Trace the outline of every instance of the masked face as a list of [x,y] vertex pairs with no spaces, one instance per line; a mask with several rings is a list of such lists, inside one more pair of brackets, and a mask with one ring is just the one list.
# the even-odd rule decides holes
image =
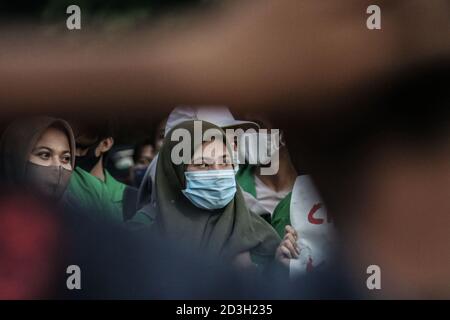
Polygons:
[[148,166],[147,166],[140,165],[133,168],[133,179],[134,183],[133,184],[138,187],[140,186],[145,176],[145,174],[148,168]]
[[229,169],[225,170],[190,171],[185,172],[186,184],[186,189],[181,192],[197,207],[208,210],[212,210],[224,208],[234,197],[236,190],[235,173],[233,169]]
[[34,192],[38,193],[40,195],[50,199],[57,200],[61,198],[65,191],[68,185],[72,171],[68,170],[61,166],[46,166],[40,165],[30,162],[28,162],[26,167],[25,180],[27,187]]
[[25,168],[24,183],[27,189],[47,198],[57,200],[62,196],[68,184],[72,170],[72,156],[67,135],[63,131],[58,128],[50,127],[40,136],[30,154]]
[[185,175],[186,183],[186,189],[181,192],[197,207],[207,210],[214,210],[224,208],[233,199],[236,192],[235,171],[234,171],[229,152],[223,142],[217,140],[209,143],[205,143],[202,147],[197,149],[194,154],[192,160],[193,164],[188,165]]
[[277,129],[270,133],[264,132],[255,133],[257,132],[244,133],[239,139],[239,157],[245,159],[246,163],[258,165],[266,165],[279,158],[279,149],[284,145],[281,139],[281,135]]
[[77,150],[80,149],[84,149],[85,154],[81,155],[77,155],[80,153],[77,151],[76,161],[75,162],[77,167],[79,167],[87,172],[91,172],[95,165],[100,161],[101,155],[99,156],[96,155],[96,150],[98,146],[99,142],[98,144],[97,142],[87,147],[77,145]]
[[39,138],[28,157],[28,161],[32,162],[32,163],[44,166],[61,166],[68,170],[72,170],[72,153],[70,149],[68,137],[63,131],[58,128],[51,127],[46,130],[43,133]]

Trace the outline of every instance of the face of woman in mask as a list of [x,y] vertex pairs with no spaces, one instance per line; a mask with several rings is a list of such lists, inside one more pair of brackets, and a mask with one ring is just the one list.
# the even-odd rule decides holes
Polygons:
[[54,127],[50,127],[44,131],[33,148],[29,156],[25,175],[28,186],[33,190],[44,196],[54,199],[59,199],[64,192],[68,184],[72,170],[71,160],[73,155],[71,154],[69,140],[65,132],[58,128]]
[[236,192],[235,174],[230,154],[222,141],[205,142],[201,147],[196,150],[192,158],[191,164],[187,165],[185,173],[186,183],[186,187],[182,192],[195,206],[207,210],[214,210],[223,208],[232,200]]

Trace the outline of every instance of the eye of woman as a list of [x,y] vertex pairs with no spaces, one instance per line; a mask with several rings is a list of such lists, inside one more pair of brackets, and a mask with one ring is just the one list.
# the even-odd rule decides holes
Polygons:
[[64,154],[61,158],[61,162],[65,164],[67,164],[71,162],[71,154],[69,153]]
[[40,150],[42,151],[38,151],[36,155],[39,157],[43,160],[49,160],[51,157],[51,152],[50,152],[46,150]]

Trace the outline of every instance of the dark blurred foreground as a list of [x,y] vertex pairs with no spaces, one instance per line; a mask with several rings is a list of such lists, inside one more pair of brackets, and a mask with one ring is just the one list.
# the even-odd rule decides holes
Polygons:
[[[187,256],[179,244],[160,243],[148,234],[135,234],[110,225],[95,225],[81,215],[47,213],[34,203],[25,208],[23,198],[4,199],[1,208],[3,244],[9,248],[0,259],[3,270],[2,296],[9,298],[274,298],[372,297],[377,298],[450,298],[450,137],[449,114],[450,106],[449,13],[447,1],[424,2],[416,1],[382,2],[384,27],[378,34],[365,29],[363,13],[368,1],[354,1],[342,4],[291,1],[263,1],[261,5],[248,5],[198,21],[187,31],[161,29],[161,34],[138,32],[126,42],[108,41],[94,35],[72,39],[47,36],[27,30],[23,35],[24,42],[14,40],[18,30],[3,34],[0,40],[4,49],[0,63],[0,98],[6,107],[1,110],[5,118],[17,113],[61,112],[62,105],[67,112],[92,111],[91,117],[100,114],[128,115],[132,119],[147,117],[149,122],[180,102],[229,102],[236,114],[257,110],[270,116],[276,126],[287,132],[289,149],[297,167],[312,174],[337,225],[342,241],[340,256],[324,272],[290,285],[282,278],[261,280],[245,279],[207,261],[206,257]],[[78,293],[65,290],[66,266],[73,263],[81,266],[85,288]],[[373,263],[382,268],[383,289],[380,293],[365,290],[366,268]],[[84,49],[76,43],[87,39],[90,44]],[[23,238],[24,226],[31,228]],[[34,269],[17,266],[39,266]]]

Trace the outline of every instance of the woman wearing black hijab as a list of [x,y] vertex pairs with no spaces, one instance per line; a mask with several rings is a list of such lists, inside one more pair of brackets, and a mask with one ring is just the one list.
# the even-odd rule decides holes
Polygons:
[[75,144],[72,129],[66,121],[49,117],[30,117],[17,120],[10,125],[3,133],[0,143],[0,182],[4,190],[20,192],[44,198],[51,201],[57,201],[61,199],[67,186],[74,166]]

